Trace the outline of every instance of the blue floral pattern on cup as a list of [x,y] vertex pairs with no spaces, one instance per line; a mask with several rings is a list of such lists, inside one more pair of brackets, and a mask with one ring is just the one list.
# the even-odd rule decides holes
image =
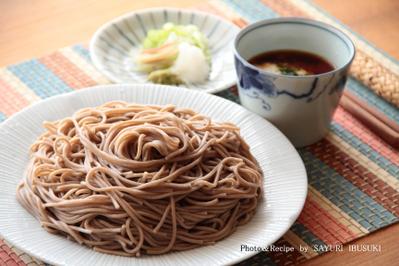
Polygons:
[[345,74],[343,75],[338,79],[337,83],[333,86],[329,92],[330,95],[336,92],[341,93],[343,90],[346,83],[347,79],[348,78],[347,73],[343,73]]
[[270,97],[275,97],[279,94],[273,80],[267,77],[257,70],[252,68],[247,67],[235,56],[235,62],[238,78],[239,84],[242,89],[247,90],[254,88]]
[[[327,83],[324,84],[322,88],[317,89],[319,80],[319,78],[314,78],[306,92],[298,94],[285,90],[279,90],[274,82],[278,77],[269,76],[255,68],[245,65],[240,59],[235,56],[235,65],[238,78],[238,82],[243,94],[254,99],[259,99],[262,103],[262,108],[270,112],[271,107],[261,95],[266,96],[269,98],[275,98],[283,94],[291,97],[295,99],[305,99],[306,102],[311,102],[317,99],[325,90],[329,89],[328,93],[330,94],[343,92],[342,91],[346,82],[347,74],[345,70],[337,80],[335,77],[335,73],[333,73]],[[335,81],[334,85],[330,84]]]

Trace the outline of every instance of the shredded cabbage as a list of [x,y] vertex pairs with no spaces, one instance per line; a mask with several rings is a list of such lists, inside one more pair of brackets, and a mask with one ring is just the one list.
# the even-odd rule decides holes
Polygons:
[[[200,31],[196,25],[176,25],[169,22],[163,25],[161,29],[155,29],[148,31],[147,35],[142,44],[141,50],[135,56],[135,61],[137,66],[137,70],[148,73],[148,80],[155,83],[168,84],[174,84],[172,85],[194,82],[201,82],[208,77],[211,61],[207,38]],[[186,69],[186,67],[190,68],[190,66],[195,69]],[[195,64],[191,64],[193,59]]]
[[179,43],[183,42],[187,42],[200,48],[203,52],[209,63],[210,61],[210,55],[207,38],[204,35],[195,25],[175,25],[174,23],[168,22],[160,29],[155,29],[148,31],[147,35],[142,44],[143,49],[154,48],[159,47],[168,42],[176,41]]

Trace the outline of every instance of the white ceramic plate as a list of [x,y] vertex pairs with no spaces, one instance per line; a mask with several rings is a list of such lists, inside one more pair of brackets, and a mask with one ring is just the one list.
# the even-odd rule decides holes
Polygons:
[[[303,206],[307,192],[307,179],[304,166],[297,152],[284,135],[267,121],[232,102],[213,95],[175,87],[147,84],[141,85],[112,85],[95,87],[49,98],[32,105],[3,122],[0,127],[0,234],[7,240],[24,251],[46,262],[57,265],[192,265],[219,265],[236,263],[257,253],[241,251],[241,245],[264,247],[273,243],[285,233],[297,218]],[[27,164],[29,147],[43,131],[42,122],[46,120],[56,120],[71,115],[80,108],[99,105],[112,100],[122,100],[130,102],[146,104],[174,104],[180,107],[187,107],[209,116],[217,121],[230,121],[238,125],[245,140],[249,143],[252,152],[264,172],[264,200],[260,204],[256,214],[250,222],[225,239],[213,245],[182,252],[177,252],[156,256],[145,256],[138,258],[119,257],[96,252],[60,236],[50,234],[40,227],[40,223],[18,204],[15,197],[17,184],[23,176],[24,170]]]
[[212,64],[209,80],[203,84],[189,86],[190,89],[195,89],[202,90],[209,93],[214,93],[235,85],[236,79],[233,58],[233,45],[234,39],[239,30],[237,26],[227,21],[213,15],[196,11],[167,8],[157,8],[155,9],[147,9],[137,12],[130,13],[117,18],[107,23],[97,30],[92,39],[90,45],[90,55],[95,66],[104,74],[113,81],[117,83],[148,83],[146,74],[135,71],[132,53],[139,48],[146,35],[148,30],[160,28],[167,22],[172,22],[176,24],[193,24],[198,26],[201,31],[207,36],[211,52]]

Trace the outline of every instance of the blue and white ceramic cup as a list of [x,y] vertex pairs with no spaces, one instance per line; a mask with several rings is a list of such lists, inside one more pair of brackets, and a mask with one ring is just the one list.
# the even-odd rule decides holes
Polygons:
[[[337,29],[324,23],[302,18],[277,18],[258,22],[245,27],[237,36],[235,42],[235,65],[238,78],[239,97],[243,106],[252,111],[264,117],[280,129],[291,141],[297,147],[303,147],[316,142],[324,137],[328,131],[332,116],[337,106],[347,78],[349,68],[355,53],[355,48],[350,38]],[[265,71],[249,63],[248,60],[255,56],[265,52],[275,50],[298,50],[317,54],[331,63],[335,67],[332,71],[316,75],[300,76],[281,75]]]

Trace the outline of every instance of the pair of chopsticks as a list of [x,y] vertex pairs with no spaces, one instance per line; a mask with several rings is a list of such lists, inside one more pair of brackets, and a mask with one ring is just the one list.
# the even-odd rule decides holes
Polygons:
[[345,90],[342,96],[339,104],[348,112],[356,118],[377,135],[382,139],[393,147],[399,150],[399,124],[398,124],[390,119],[384,114],[378,110],[370,106],[365,102],[360,99],[352,93]]

